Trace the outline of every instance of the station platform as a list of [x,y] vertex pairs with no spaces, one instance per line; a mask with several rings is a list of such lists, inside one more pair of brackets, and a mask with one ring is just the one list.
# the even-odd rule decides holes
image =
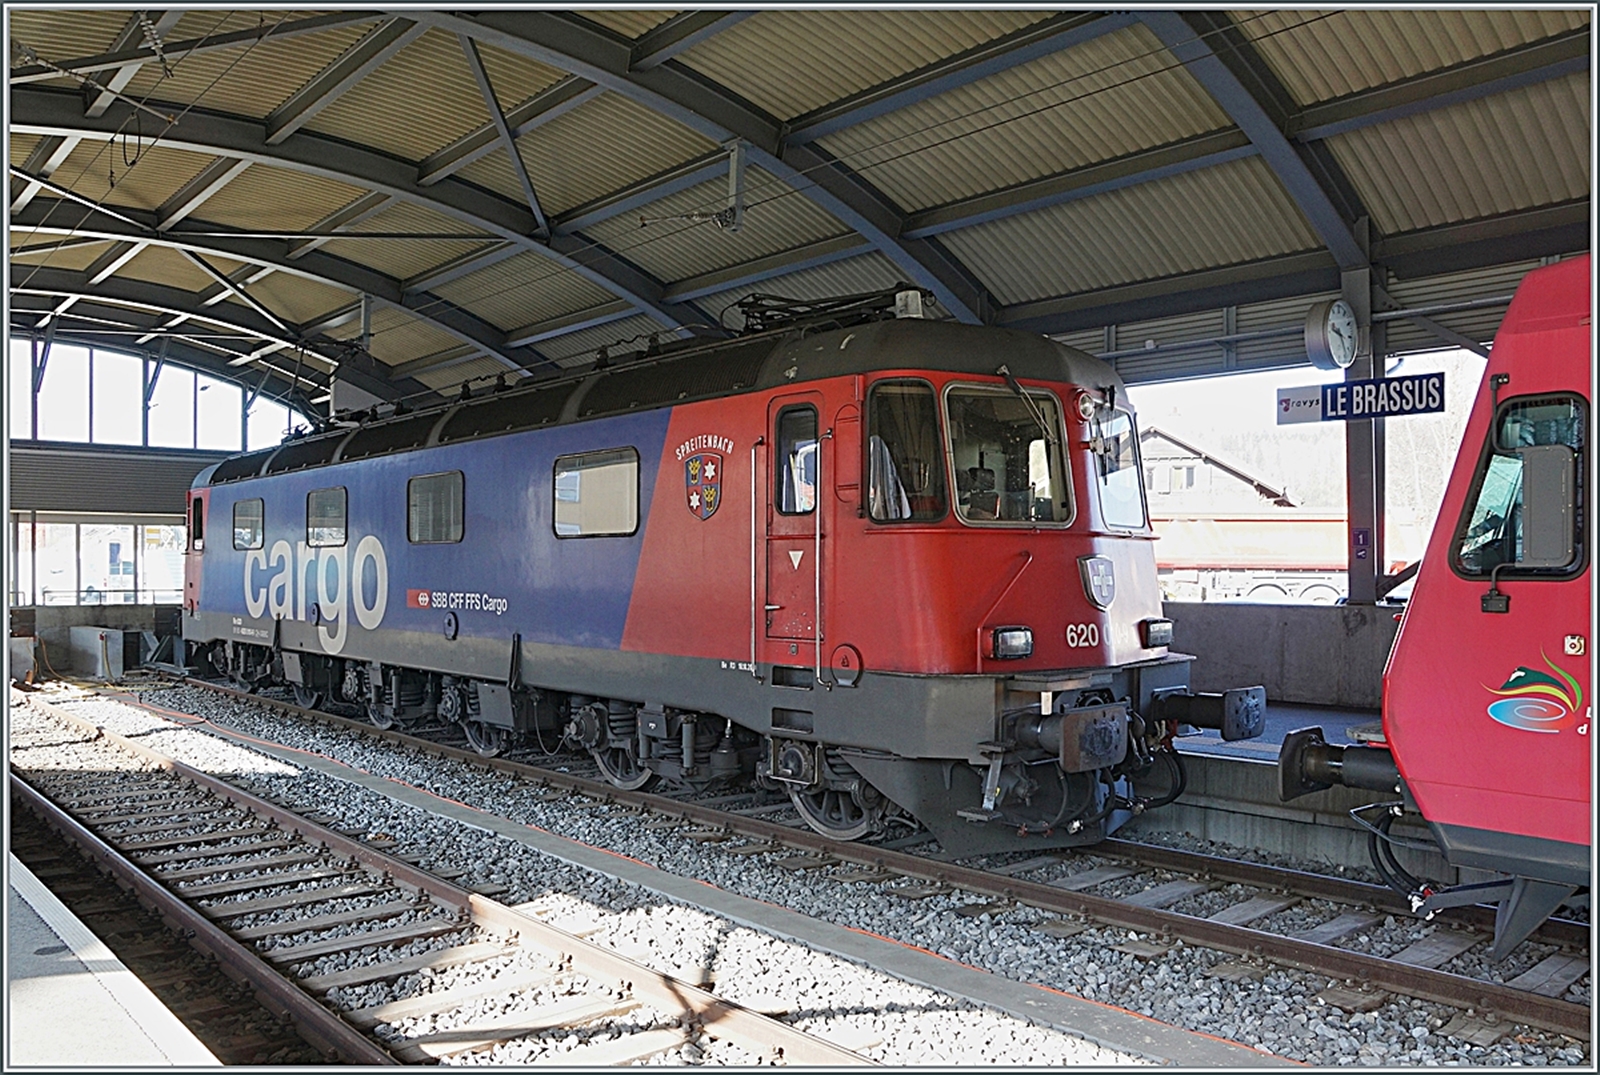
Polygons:
[[1255,739],[1225,742],[1217,730],[1202,730],[1199,734],[1177,738],[1175,744],[1180,753],[1239,759],[1255,759],[1276,762],[1281,744],[1290,732],[1304,727],[1321,726],[1328,743],[1339,744],[1362,742],[1381,737],[1381,712],[1374,709],[1355,709],[1272,702],[1268,702],[1264,733]]
[[81,1068],[87,1070],[216,1067],[221,1063],[19,860],[8,854],[7,957],[6,1070]]

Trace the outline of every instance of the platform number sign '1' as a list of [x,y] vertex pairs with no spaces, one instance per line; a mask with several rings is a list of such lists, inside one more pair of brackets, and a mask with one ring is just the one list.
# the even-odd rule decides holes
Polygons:
[[1443,371],[1412,376],[1338,382],[1328,384],[1277,389],[1277,424],[1329,421],[1345,421],[1443,412],[1445,408],[1445,376]]

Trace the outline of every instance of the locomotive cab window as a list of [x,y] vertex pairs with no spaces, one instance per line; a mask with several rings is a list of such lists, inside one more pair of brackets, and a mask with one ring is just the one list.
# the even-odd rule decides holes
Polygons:
[[638,524],[638,486],[639,456],[634,448],[621,448],[556,458],[554,470],[554,530],[558,537],[626,536],[636,532]]
[[808,514],[815,510],[818,460],[817,415],[813,407],[804,406],[786,409],[779,416],[777,423],[778,450],[775,461],[777,468],[774,483],[778,512],[785,514]]
[[[237,501],[233,506],[233,547],[238,550],[261,549],[264,543],[264,516],[263,501],[259,498]],[[195,504],[198,513],[200,504],[197,500]]]
[[407,488],[408,510],[408,540],[412,543],[453,543],[462,541],[464,526],[464,476],[460,470],[415,477],[409,480]]
[[194,551],[204,551],[204,501],[199,497],[194,497],[191,506],[191,520],[190,531],[191,545]]
[[957,385],[946,390],[946,407],[958,518],[971,523],[1062,524],[1071,520],[1071,503],[1061,449],[1064,434],[1057,400],[1048,393],[1028,391],[1025,397],[1003,388]]
[[1109,526],[1124,529],[1140,529],[1147,525],[1137,431],[1131,414],[1121,409],[1098,408],[1090,422],[1090,444],[1095,460],[1093,484],[1098,491],[1104,522]]
[[869,515],[876,522],[933,521],[945,517],[947,509],[942,447],[933,387],[922,381],[885,381],[873,385],[868,400],[867,478]]
[[306,523],[307,545],[313,547],[336,547],[346,545],[346,521],[347,495],[344,486],[310,491],[307,496]]
[[1487,577],[1497,572],[1500,578],[1569,576],[1585,562],[1583,484],[1585,411],[1577,397],[1548,397],[1505,402],[1500,408],[1458,528],[1453,550],[1456,570],[1467,577]]

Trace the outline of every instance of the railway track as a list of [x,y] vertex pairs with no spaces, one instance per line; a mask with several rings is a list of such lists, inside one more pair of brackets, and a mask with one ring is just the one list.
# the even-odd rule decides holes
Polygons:
[[[1522,1023],[1586,1041],[1590,1035],[1590,1006],[1560,999],[1568,986],[1588,972],[1588,926],[1552,920],[1533,939],[1559,949],[1509,983],[1498,983],[1438,969],[1488,939],[1493,910],[1469,907],[1447,916],[1430,936],[1387,957],[1336,946],[1336,941],[1361,935],[1386,915],[1407,913],[1397,896],[1383,887],[1112,839],[1088,852],[1061,852],[985,870],[946,862],[882,844],[842,843],[769,817],[781,807],[730,807],[740,796],[694,802],[641,792],[624,792],[600,781],[504,758],[486,759],[473,752],[221,687],[189,681],[197,686],[527,780],[581,804],[612,805],[654,815],[651,827],[677,826],[704,842],[743,838],[741,850],[840,881],[877,884],[894,895],[914,899],[949,892],[969,893],[985,901],[966,905],[968,914],[996,913],[1019,903],[1059,915],[1041,928],[1063,937],[1103,924],[1137,934],[1123,949],[1142,958],[1157,958],[1178,942],[1229,952],[1242,958],[1216,969],[1221,976],[1259,976],[1269,962],[1343,980],[1323,996],[1328,1003],[1352,1011],[1369,1010],[1392,994],[1447,1004],[1462,1011],[1446,1030],[1469,1040],[1490,1041]],[[1283,921],[1301,927],[1288,934],[1273,929]],[[1321,908],[1310,923],[1299,911]]]
[[[12,760],[12,798],[68,839],[257,997],[329,1061],[375,1065],[431,1063],[541,1037],[548,1045],[529,1062],[568,1065],[625,1065],[693,1046],[697,1055],[717,1050],[748,1062],[840,1066],[870,1062],[846,1049],[657,971],[428,872],[361,840],[254,795],[38,699],[27,701],[65,729],[47,748],[72,747],[78,765],[27,770]],[[368,1003],[375,985],[396,984],[379,1003]]]

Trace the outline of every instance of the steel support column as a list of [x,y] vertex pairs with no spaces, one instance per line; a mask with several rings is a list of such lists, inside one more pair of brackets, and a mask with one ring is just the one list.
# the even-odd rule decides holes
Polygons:
[[[1352,605],[1373,605],[1379,597],[1379,582],[1383,575],[1383,534],[1385,467],[1383,418],[1349,421],[1345,423],[1346,450],[1348,603]],[[1367,267],[1343,271],[1341,275],[1341,294],[1355,312],[1362,338],[1370,342],[1345,372],[1347,382],[1384,376],[1387,334],[1382,323],[1373,323],[1373,269]],[[1364,239],[1365,221],[1358,223],[1358,236]]]

